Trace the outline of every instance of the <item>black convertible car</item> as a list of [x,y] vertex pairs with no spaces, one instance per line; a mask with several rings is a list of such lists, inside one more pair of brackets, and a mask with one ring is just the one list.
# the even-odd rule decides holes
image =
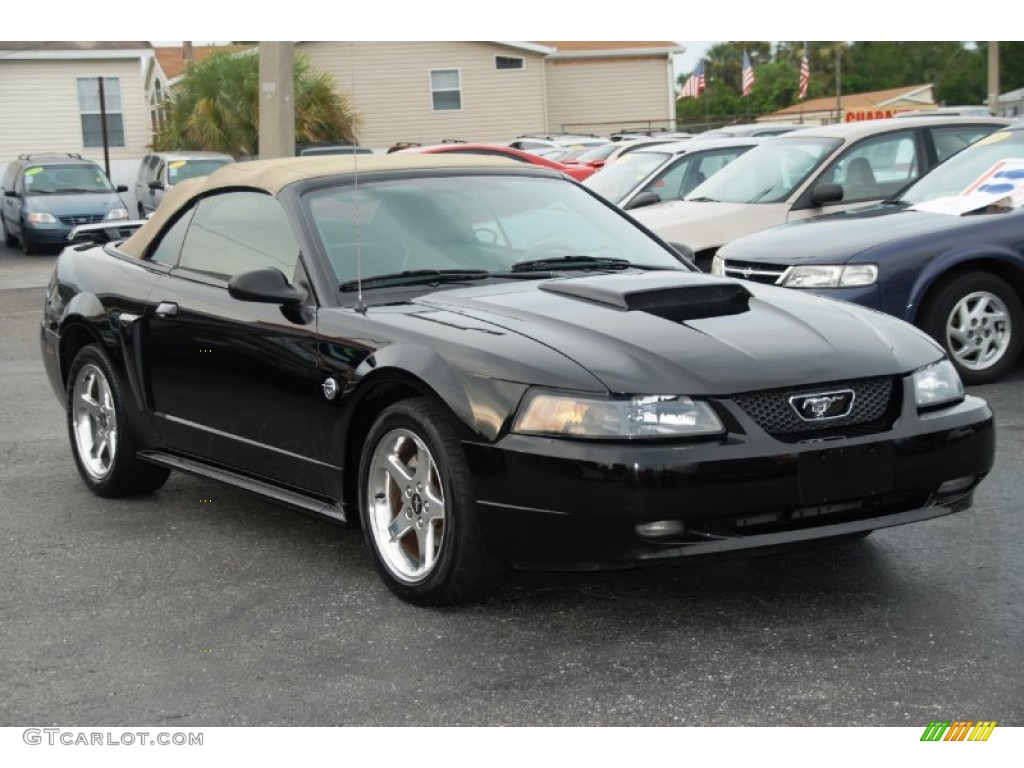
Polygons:
[[154,492],[174,469],[211,477],[330,519],[361,523],[380,572],[392,591],[415,604],[441,604],[480,598],[498,586],[509,567],[585,569],[659,563],[706,553],[865,535],[873,529],[936,517],[966,508],[994,459],[994,419],[985,401],[965,394],[955,369],[935,342],[905,322],[854,306],[785,289],[704,275],[631,218],[559,173],[490,158],[391,155],[293,159],[234,164],[176,186],[154,216],[125,241],[70,246],[60,255],[46,298],[40,339],[46,370],[66,413],[72,452],[86,487],[104,497]]

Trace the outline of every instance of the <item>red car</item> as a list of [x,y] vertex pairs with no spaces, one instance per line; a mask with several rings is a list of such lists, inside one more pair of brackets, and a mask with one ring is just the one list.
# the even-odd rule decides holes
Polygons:
[[399,151],[403,153],[437,153],[478,154],[504,157],[515,160],[557,170],[578,181],[584,180],[595,172],[596,168],[584,165],[567,165],[540,157],[531,153],[506,146],[460,142],[435,145],[410,147]]

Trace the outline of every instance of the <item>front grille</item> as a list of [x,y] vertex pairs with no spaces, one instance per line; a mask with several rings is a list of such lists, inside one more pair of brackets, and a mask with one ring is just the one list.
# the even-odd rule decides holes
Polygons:
[[[888,377],[877,377],[852,381],[824,383],[810,387],[777,389],[736,395],[732,399],[749,417],[770,435],[784,442],[796,443],[804,440],[859,436],[887,431],[900,411],[902,386],[899,379]],[[790,402],[790,398],[848,389],[854,392],[853,406],[849,414],[839,418],[816,421],[802,420]]]
[[104,220],[104,214],[79,214],[75,215],[58,216],[61,223],[70,226],[98,223]]
[[782,277],[790,267],[785,265],[778,265],[732,260],[724,260],[723,265],[723,273],[725,277],[744,279],[754,282],[769,284],[777,284]]

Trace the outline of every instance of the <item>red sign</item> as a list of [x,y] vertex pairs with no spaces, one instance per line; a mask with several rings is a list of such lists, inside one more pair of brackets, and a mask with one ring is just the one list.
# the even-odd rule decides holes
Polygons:
[[846,111],[844,117],[844,122],[850,122],[889,118],[907,110],[879,109],[866,109],[868,110]]

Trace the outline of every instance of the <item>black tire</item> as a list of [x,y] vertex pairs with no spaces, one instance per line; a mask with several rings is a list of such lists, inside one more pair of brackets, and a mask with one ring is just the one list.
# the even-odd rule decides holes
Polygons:
[[86,345],[75,356],[69,374],[66,395],[68,432],[72,450],[78,470],[87,487],[95,494],[102,497],[122,497],[151,493],[164,485],[170,470],[140,460],[137,456],[138,444],[130,423],[129,410],[134,408],[128,392],[107,356],[98,345]]
[[35,245],[27,228],[28,227],[22,226],[20,233],[20,245],[22,252],[26,255],[33,255],[37,250]]
[[139,203],[137,207],[138,209],[138,216],[140,220],[144,220],[146,216],[145,211],[141,203]]
[[[938,287],[923,306],[919,326],[943,346],[965,384],[986,384],[998,380],[1016,365],[1024,342],[1024,310],[1020,296],[1007,281],[990,272],[967,272],[953,277]],[[971,310],[984,307],[998,308],[1006,319],[1001,321],[985,314],[973,319],[966,318]],[[969,334],[969,338],[957,338]]]
[[[397,402],[384,410],[374,424],[364,444],[359,473],[359,502],[362,527],[378,571],[389,588],[402,599],[417,605],[443,605],[470,602],[481,599],[497,589],[507,574],[508,566],[489,552],[476,520],[470,473],[453,419],[444,408],[423,397]],[[395,457],[407,474],[401,474],[389,457]]]
[[5,246],[10,247],[15,247],[18,242],[17,238],[6,229],[6,221],[1,212],[0,214],[0,227],[2,227],[4,242]]

